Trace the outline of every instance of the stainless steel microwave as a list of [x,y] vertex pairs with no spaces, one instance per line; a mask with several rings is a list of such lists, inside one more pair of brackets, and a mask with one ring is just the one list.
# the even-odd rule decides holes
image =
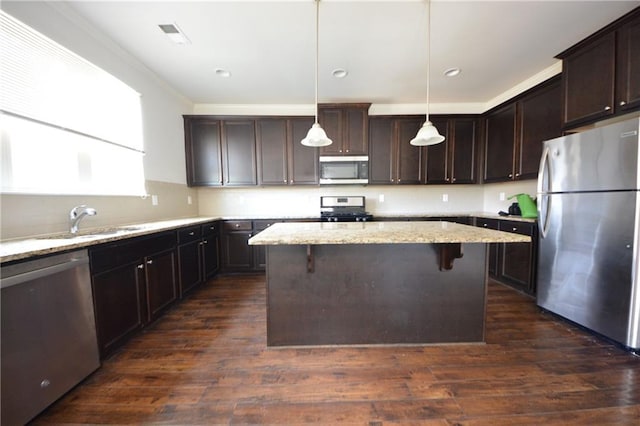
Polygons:
[[368,156],[322,156],[319,158],[320,164],[320,184],[367,184],[369,172],[368,167]]

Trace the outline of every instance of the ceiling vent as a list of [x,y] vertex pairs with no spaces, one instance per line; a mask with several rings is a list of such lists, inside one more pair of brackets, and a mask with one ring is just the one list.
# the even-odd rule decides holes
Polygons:
[[190,41],[182,31],[176,24],[159,24],[160,29],[176,44],[190,44]]

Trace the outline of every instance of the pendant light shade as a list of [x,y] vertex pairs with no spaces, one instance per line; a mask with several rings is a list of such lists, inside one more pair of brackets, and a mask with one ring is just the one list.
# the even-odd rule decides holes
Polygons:
[[423,146],[434,145],[443,142],[445,138],[439,134],[437,129],[430,121],[426,121],[423,125],[419,130],[415,138],[410,141],[411,145],[419,146]]
[[426,0],[427,14],[427,41],[426,45],[427,51],[427,81],[426,118],[425,122],[418,132],[415,138],[410,141],[410,144],[416,146],[425,146],[434,145],[442,142],[445,140],[444,136],[440,135],[437,129],[429,120],[429,87],[430,83],[429,79],[430,73],[430,31],[431,27],[430,0]]
[[320,147],[327,146],[332,144],[332,140],[328,138],[325,132],[320,125],[318,121],[318,67],[319,35],[318,37],[319,29],[319,4],[320,0],[316,0],[316,46],[315,69],[315,121],[305,138],[301,142],[300,144],[311,147]]

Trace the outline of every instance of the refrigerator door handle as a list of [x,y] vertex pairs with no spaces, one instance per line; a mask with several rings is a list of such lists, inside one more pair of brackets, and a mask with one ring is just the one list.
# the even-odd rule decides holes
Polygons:
[[[545,146],[541,158],[538,174],[537,191],[538,194],[549,192],[550,181],[551,183],[550,176],[546,175],[546,172],[549,171],[549,175],[551,174],[547,166],[548,162],[549,153],[550,151],[548,146]],[[543,188],[543,184],[546,178],[547,184],[547,188]]]
[[546,194],[539,194],[538,207],[538,214],[539,222],[540,236],[542,239],[546,238],[548,232],[549,226],[549,215],[551,208],[550,204],[552,199],[550,195]]
[[[549,147],[545,145],[541,158],[539,169],[537,186],[538,200],[537,206],[538,212],[540,235],[541,238],[546,238],[548,230],[548,226],[551,197],[547,193],[550,188],[550,170],[548,167]],[[546,186],[544,189],[545,183],[546,181]]]

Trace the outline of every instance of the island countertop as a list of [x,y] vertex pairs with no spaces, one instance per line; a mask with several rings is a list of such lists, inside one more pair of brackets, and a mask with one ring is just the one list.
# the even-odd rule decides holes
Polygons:
[[371,244],[460,243],[513,243],[532,242],[529,236],[464,225],[450,222],[432,221],[403,221],[401,222],[337,222],[276,223],[249,239],[249,245],[309,245],[332,244]]

